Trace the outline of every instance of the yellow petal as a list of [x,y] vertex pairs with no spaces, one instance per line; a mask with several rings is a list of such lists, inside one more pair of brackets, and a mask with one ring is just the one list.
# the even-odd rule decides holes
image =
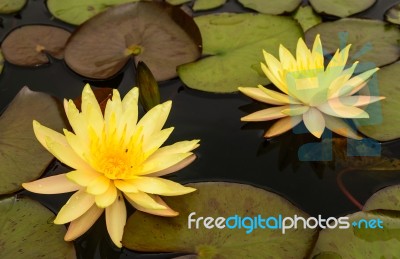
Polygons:
[[261,89],[265,94],[274,99],[277,101],[287,104],[299,104],[302,102],[300,102],[295,98],[288,96],[288,95],[277,92],[263,87],[264,86],[258,85],[259,89]]
[[[122,104],[123,110],[126,110],[133,106],[133,107],[137,107],[139,95],[139,91],[137,87],[133,87],[124,97],[122,101]],[[136,124],[137,121],[132,121],[132,123]]]
[[147,153],[146,154],[146,155],[150,155],[156,151],[168,138],[174,129],[174,127],[172,127],[162,130],[155,134],[145,142],[143,144],[143,152]]
[[311,67],[312,62],[311,57],[311,53],[307,46],[302,38],[299,38],[298,43],[297,41],[296,56],[297,65],[299,70],[304,70],[313,69],[312,65]]
[[367,105],[381,100],[385,99],[385,97],[377,96],[365,96],[358,95],[354,96],[346,96],[333,99],[329,100],[330,103],[334,102],[338,102],[343,104],[344,105],[349,106],[353,106],[358,107]]
[[106,133],[108,136],[114,134],[117,130],[120,121],[122,117],[122,104],[119,92],[118,91],[114,89],[112,99],[107,101],[107,102],[104,114],[104,120]]
[[294,116],[301,115],[309,110],[309,106],[299,105],[291,105],[290,108],[286,109],[281,111],[281,113],[285,114],[289,116]]
[[82,95],[82,101],[81,106],[82,114],[85,118],[87,122],[87,124],[92,126],[95,130],[98,136],[100,135],[104,125],[103,115],[101,109],[95,96],[89,84],[86,84],[83,90]]
[[363,138],[359,135],[358,135],[356,131],[341,119],[327,115],[323,115],[325,120],[325,126],[333,132],[346,137],[358,140],[360,140]]
[[268,68],[275,77],[279,79],[280,78],[279,74],[280,75],[283,69],[281,64],[275,57],[264,50],[263,49],[263,53],[266,64]]
[[82,235],[88,230],[91,228],[91,227],[97,220],[101,215],[103,213],[104,209],[100,208],[95,205],[92,205],[89,210],[84,213],[83,215],[76,219],[71,222],[68,228],[68,230],[64,238],[65,241],[70,241],[74,240]]
[[109,206],[114,202],[117,197],[117,190],[113,183],[110,183],[108,188],[106,192],[102,194],[98,195],[95,196],[95,202],[97,206],[101,208],[105,208]]
[[184,153],[189,152],[195,149],[200,145],[198,144],[200,140],[196,139],[195,140],[187,141],[183,141],[177,142],[171,145],[165,146],[157,150],[155,154],[151,157],[156,156],[169,155],[173,154]]
[[302,116],[295,116],[291,117],[286,117],[279,120],[269,128],[269,130],[265,133],[264,137],[266,138],[270,138],[281,134],[289,130],[299,124],[302,120]]
[[279,47],[279,56],[281,64],[283,69],[292,71],[297,69],[297,63],[295,59],[289,50],[288,50],[281,44]]
[[180,170],[184,168],[190,164],[196,159],[196,154],[195,156],[194,154],[190,156],[181,161],[174,165],[163,170],[153,173],[147,175],[147,176],[152,177],[156,177],[163,176],[168,174],[173,173]]
[[94,196],[85,192],[83,188],[72,195],[65,205],[62,207],[54,221],[55,224],[64,224],[72,221],[83,215],[86,211],[87,212],[94,203]]
[[100,175],[100,176],[96,178],[88,184],[87,188],[86,189],[87,192],[94,195],[99,195],[104,193],[108,190],[110,183],[110,179],[102,175]]
[[309,131],[311,133],[318,138],[320,138],[325,128],[325,121],[323,116],[319,110],[313,107],[311,107],[307,112],[303,114],[303,120],[306,127]]
[[88,143],[82,142],[82,141],[79,137],[74,134],[66,129],[63,129],[64,134],[69,146],[70,146],[77,155],[86,163],[88,162],[85,159],[85,154],[90,154],[89,145],[86,144]]
[[317,69],[320,68],[324,68],[324,59],[322,46],[320,38],[320,35],[318,34],[315,39],[313,46],[312,53],[313,63],[315,64],[315,68]]
[[329,71],[332,70],[339,73],[342,71],[347,62],[349,52],[351,45],[352,44],[350,44],[340,51],[338,49],[330,61],[326,69],[327,70]]
[[142,207],[149,209],[162,210],[167,208],[165,206],[158,203],[149,195],[143,192],[139,192],[137,193],[124,193],[125,196],[130,200]]
[[119,191],[118,193],[118,197],[112,205],[106,208],[106,222],[107,230],[113,242],[117,247],[121,248],[122,246],[121,242],[123,234],[125,223],[126,225],[127,214],[124,199],[121,193]]
[[74,132],[80,139],[86,143],[89,138],[88,137],[88,125],[86,119],[79,111],[76,107],[73,101],[71,100],[68,101],[64,100],[64,105],[67,117],[70,124]]
[[57,175],[44,178],[31,182],[22,184],[23,188],[31,192],[45,194],[52,194],[65,193],[79,190],[81,187],[78,185],[67,179],[66,174],[59,174],[61,175]]
[[139,190],[146,193],[167,196],[175,196],[187,194],[192,192],[196,190],[195,188],[182,186],[181,184],[166,179],[154,177],[138,177],[129,181],[136,185]]
[[185,153],[169,154],[160,155],[157,150],[155,153],[142,164],[142,171],[137,173],[137,175],[144,175],[154,173],[163,170],[172,166],[180,162],[186,158],[192,155],[194,153],[189,152]]
[[288,94],[287,85],[286,87],[285,81],[285,77],[284,79],[278,70],[275,75],[264,63],[261,63],[261,68],[270,81],[282,91],[283,93]]
[[325,103],[316,107],[324,113],[335,117],[348,118],[369,118],[369,115],[363,110],[359,108],[345,105],[336,99],[332,99]]
[[114,185],[121,191],[125,193],[136,193],[138,192],[138,188],[129,180],[114,180]]
[[253,87],[238,87],[239,91],[248,96],[258,101],[263,102],[268,104],[277,105],[281,105],[286,104],[277,100],[272,98],[263,92],[261,89]]
[[98,177],[102,176],[101,174],[96,172],[93,170],[75,170],[66,174],[66,177],[71,181],[72,181],[81,186],[87,187],[90,183]]
[[283,109],[284,110],[290,109],[290,105],[283,105],[285,106],[281,106],[264,109],[253,113],[248,115],[241,118],[241,121],[266,121],[286,117],[287,115],[282,113]]
[[328,94],[328,98],[329,98],[339,91],[348,81],[351,77],[358,63],[359,62],[355,62],[352,66],[344,71],[343,71],[341,75],[332,80],[329,86]]
[[367,81],[375,72],[379,70],[379,68],[374,68],[356,76],[347,81],[347,83],[345,84],[335,92],[329,93],[329,98],[333,98],[346,95],[353,91],[353,90]]
[[159,216],[170,217],[174,217],[178,215],[179,215],[179,213],[171,209],[159,196],[155,195],[151,195],[152,198],[159,204],[165,207],[165,209],[148,209],[144,207],[139,205],[127,197],[128,202],[134,207],[138,210],[143,212]]

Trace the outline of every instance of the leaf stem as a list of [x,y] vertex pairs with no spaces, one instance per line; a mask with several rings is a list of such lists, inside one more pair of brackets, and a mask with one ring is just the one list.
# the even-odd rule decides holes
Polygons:
[[357,208],[361,210],[363,209],[363,205],[351,194],[345,186],[343,181],[342,177],[344,174],[349,172],[355,170],[354,168],[345,168],[339,172],[336,178],[337,183],[339,188],[342,192],[348,199],[350,202],[354,204]]

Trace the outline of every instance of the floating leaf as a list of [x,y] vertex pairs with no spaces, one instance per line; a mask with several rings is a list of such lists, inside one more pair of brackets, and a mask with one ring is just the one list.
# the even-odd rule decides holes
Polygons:
[[313,10],[310,6],[306,5],[308,6],[300,6],[293,16],[294,19],[299,22],[304,32],[311,28],[312,27],[322,22],[322,18],[316,14],[315,14]]
[[258,12],[268,14],[275,14],[275,15],[293,11],[299,6],[302,1],[300,0],[238,0],[244,7],[252,9],[257,11]]
[[[169,218],[155,216],[137,211],[129,218],[125,228],[122,242],[124,246],[134,250],[149,252],[173,252],[196,253],[201,258],[264,258],[266,253],[272,258],[304,258],[313,244],[316,233],[314,229],[306,229],[300,228],[286,231],[283,235],[280,229],[262,229],[260,226],[247,235],[245,229],[231,229],[227,227],[221,229],[216,227],[209,229],[202,224],[198,230],[193,222],[189,230],[188,225],[188,215],[193,212],[197,213],[192,218],[211,217],[215,219],[219,217],[228,217],[237,215],[241,217],[256,217],[261,214],[260,218],[292,216],[296,215],[306,217],[307,215],[279,195],[247,185],[232,183],[213,182],[215,183],[203,183],[189,184],[198,190],[188,195],[170,198],[165,196],[166,201],[174,210],[179,211],[180,216]],[[276,224],[269,220],[271,226]],[[247,221],[242,226],[251,223]]]
[[397,4],[388,10],[385,15],[385,19],[389,22],[395,24],[400,25],[400,4]]
[[190,0],[166,0],[166,2],[172,5],[179,5],[184,4],[192,1]]
[[0,13],[3,14],[7,14],[17,12],[22,9],[25,5],[26,4],[26,0],[0,0]]
[[[357,222],[358,226],[353,227],[352,225],[347,229],[342,229],[338,228],[332,229],[324,229],[320,232],[317,242],[310,258],[316,259],[331,258],[398,258],[400,255],[400,217],[393,215],[389,215],[374,213],[358,212],[348,216],[350,224]],[[365,228],[365,222],[359,222],[364,219],[367,221],[376,219],[375,228]],[[378,228],[377,222],[379,218],[382,222],[383,228]]]
[[174,7],[163,3],[142,2],[121,5],[111,8],[95,17],[84,24],[72,35],[65,51],[65,60],[69,67],[79,74],[90,78],[103,79],[111,77],[121,70],[132,56],[137,64],[141,60],[145,62],[151,70],[158,81],[172,78],[176,76],[176,66],[193,61],[200,56],[200,35],[197,27],[191,18],[178,7]]
[[206,57],[196,62],[183,65],[178,68],[178,73],[182,81],[188,86],[195,89],[212,92],[226,93],[227,92],[235,92],[239,86],[255,86],[259,84],[269,84],[268,80],[261,70],[260,63],[263,59],[262,50],[264,49],[274,55],[278,55],[278,50],[279,44],[283,44],[291,50],[293,50],[298,39],[303,34],[299,24],[289,17],[282,17],[263,14],[244,13],[240,14],[223,13],[196,17],[195,20],[200,29],[203,40],[203,53]]
[[136,2],[140,0],[84,0],[86,1],[78,0],[47,0],[47,6],[51,14],[55,17],[65,22],[70,24],[79,25],[90,19],[90,18],[103,11],[110,7],[121,4],[131,2]]
[[379,210],[391,210],[400,211],[400,185],[393,185],[395,186],[390,186],[383,189],[377,192],[370,197],[365,204],[363,208],[364,211]]
[[65,226],[51,224],[51,220],[55,215],[39,203],[28,198],[9,197],[0,200],[0,220],[1,224],[0,239],[0,258],[65,258],[69,259],[76,258],[75,250],[73,244],[64,241],[63,238],[66,232]]
[[48,54],[58,59],[62,59],[65,45],[70,35],[68,31],[57,27],[44,25],[25,25],[27,26],[20,27],[14,30],[6,37],[1,46],[4,57],[7,61],[13,64],[23,66],[35,66],[48,63],[49,60],[46,54]]
[[160,103],[160,94],[158,85],[152,73],[145,63],[140,61],[138,64],[136,72],[136,79],[135,81],[139,89],[140,101],[145,110],[148,111],[152,108]]
[[379,92],[379,96],[384,96],[387,98],[379,103],[381,104],[373,104],[369,105],[367,111],[370,115],[370,119],[359,119],[355,120],[358,130],[368,137],[381,141],[387,141],[400,138],[400,113],[399,109],[400,105],[400,63],[397,63],[381,68],[377,73]]
[[375,63],[374,65],[379,67],[396,61],[400,55],[400,49],[398,43],[400,39],[400,31],[396,26],[392,26],[384,22],[376,20],[370,20],[351,18],[347,18],[336,21],[323,23],[313,27],[305,33],[305,38],[308,46],[312,46],[314,40],[316,35],[320,33],[324,48],[328,53],[334,53],[338,48],[342,48],[347,44],[352,44],[350,52],[350,58],[364,62],[371,62]]
[[0,118],[0,194],[11,193],[22,189],[21,183],[31,181],[37,179],[43,172],[54,157],[44,149],[34,135],[33,130],[32,121],[35,119],[49,127],[61,131],[65,125],[57,101],[47,94],[31,91],[28,87],[24,87],[17,95]]
[[367,9],[373,5],[377,0],[358,0],[354,1],[344,0],[308,0],[313,7],[318,13],[322,13],[339,17],[346,17],[363,11]]
[[219,7],[225,4],[226,0],[196,0],[193,6],[193,9],[194,11],[207,10]]

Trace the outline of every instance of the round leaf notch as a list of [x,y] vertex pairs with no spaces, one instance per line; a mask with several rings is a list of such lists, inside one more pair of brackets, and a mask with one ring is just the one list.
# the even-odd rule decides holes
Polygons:
[[176,76],[176,66],[193,61],[200,56],[201,37],[198,28],[192,19],[178,7],[174,7],[165,3],[145,2],[139,2],[116,6],[96,16],[81,26],[71,37],[65,52],[65,60],[69,67],[79,74],[90,78],[105,79],[113,76],[120,71],[130,58],[134,57],[135,62],[144,61],[153,73],[157,81],[170,79]]

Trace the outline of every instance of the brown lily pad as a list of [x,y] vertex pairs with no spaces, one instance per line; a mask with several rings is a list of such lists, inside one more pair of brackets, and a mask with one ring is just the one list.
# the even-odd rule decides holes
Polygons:
[[48,63],[49,61],[47,54],[58,59],[62,59],[65,45],[70,35],[68,31],[57,27],[45,25],[26,25],[13,30],[5,39],[2,44],[1,47],[5,60],[13,64],[23,66],[35,66]]
[[176,76],[176,66],[196,60],[200,55],[201,35],[193,20],[179,8],[164,3],[148,2],[139,2],[121,5],[111,8],[83,24],[71,37],[65,51],[65,60],[69,67],[77,73],[90,78],[103,79],[111,77],[120,71],[130,58],[134,58],[135,62],[144,61],[151,70],[158,81],[170,79]]

